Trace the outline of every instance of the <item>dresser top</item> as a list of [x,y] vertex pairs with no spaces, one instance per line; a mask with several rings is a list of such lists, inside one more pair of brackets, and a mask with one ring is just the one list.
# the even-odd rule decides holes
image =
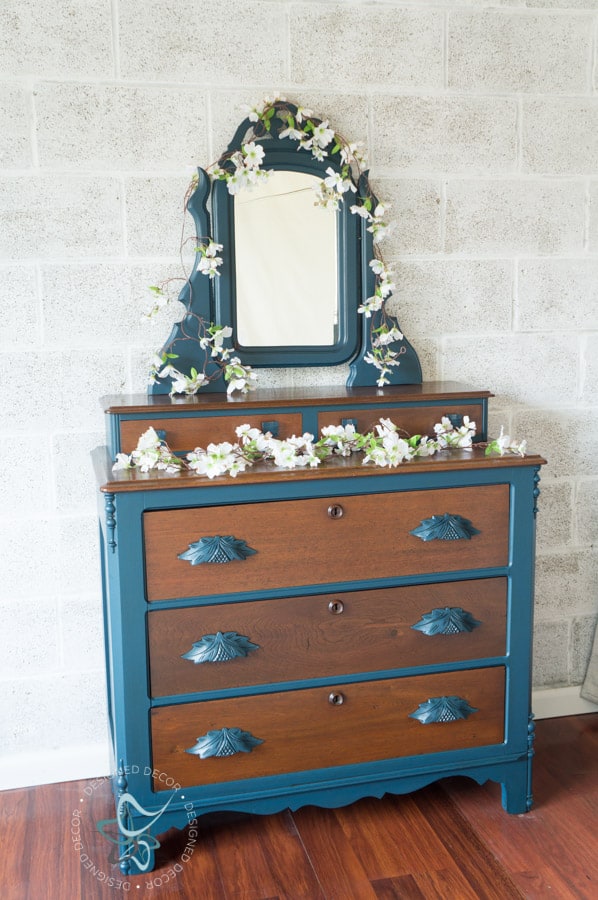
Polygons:
[[244,410],[259,408],[277,407],[283,405],[299,405],[303,407],[327,405],[345,405],[349,402],[364,403],[379,403],[396,402],[415,403],[457,399],[484,399],[494,396],[490,391],[474,389],[461,383],[437,381],[419,384],[387,386],[383,388],[371,387],[348,388],[343,386],[302,387],[258,389],[247,395],[228,395],[224,393],[200,393],[194,396],[144,395],[111,395],[102,397],[101,402],[105,412],[111,414],[183,411]]
[[546,461],[538,454],[528,454],[524,457],[510,454],[485,456],[483,447],[475,444],[473,449],[454,449],[439,451],[434,456],[417,458],[393,468],[376,466],[372,463],[363,464],[363,458],[359,453],[349,457],[333,456],[313,468],[283,469],[267,463],[257,463],[235,477],[223,475],[212,479],[189,471],[170,473],[154,470],[144,473],[136,469],[112,471],[112,463],[104,447],[97,448],[92,455],[100,490],[110,493],[174,489],[205,488],[259,483],[319,480],[325,478],[387,477],[391,475],[403,476],[444,471],[517,468],[544,465]]

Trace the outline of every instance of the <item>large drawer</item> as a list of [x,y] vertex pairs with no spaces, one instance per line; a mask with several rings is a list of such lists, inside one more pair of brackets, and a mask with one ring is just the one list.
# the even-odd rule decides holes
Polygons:
[[[183,786],[218,783],[250,778],[501,743],[504,738],[504,667],[498,667],[397,679],[392,679],[164,707],[152,710],[152,765],[159,772],[163,772]],[[443,713],[445,719],[426,724],[410,716],[430,699],[454,698],[474,709],[466,718],[453,719],[450,712]],[[230,755],[203,758],[190,752],[205,735],[212,750]],[[222,729],[240,729],[245,750],[231,753],[231,742]],[[155,779],[154,790],[163,790],[166,786]],[[251,738],[257,738],[261,743],[251,749]]]
[[167,443],[173,452],[191,451],[199,446],[206,448],[208,443],[237,442],[236,427],[245,423],[264,431],[269,431],[281,439],[296,435],[302,434],[302,416],[300,412],[279,414],[275,411],[270,415],[266,413],[249,415],[240,417],[222,416],[171,417],[123,420],[120,424],[121,451],[128,454],[136,447],[140,436],[149,428],[153,427]]
[[[483,486],[266,502],[249,504],[145,512],[144,516],[147,598],[153,600],[275,589],[291,586],[334,583],[502,566],[508,563],[509,487],[506,483]],[[456,540],[452,528],[445,529],[446,515],[470,522],[475,531]],[[425,540],[410,532],[432,517],[439,517],[437,533]],[[232,554],[242,557],[223,562]],[[207,558],[218,561],[198,561]]]
[[148,617],[151,693],[155,697],[244,686],[365,672],[501,656],[505,654],[506,578],[498,578],[394,588],[151,611]]

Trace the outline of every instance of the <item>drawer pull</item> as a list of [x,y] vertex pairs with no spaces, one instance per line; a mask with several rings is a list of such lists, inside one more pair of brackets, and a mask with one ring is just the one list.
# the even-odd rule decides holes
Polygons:
[[237,727],[229,728],[225,727],[219,730],[210,731],[206,734],[197,738],[197,742],[194,747],[187,749],[186,753],[198,756],[202,759],[213,757],[228,757],[241,752],[248,753],[264,741]]
[[475,619],[471,613],[458,607],[447,607],[443,608],[434,608],[430,612],[423,614],[420,620],[410,627],[430,636],[442,634],[447,635],[471,631],[483,623]]
[[274,438],[278,437],[280,429],[279,422],[276,420],[270,420],[266,421],[263,421],[260,423],[262,432],[269,432]]
[[182,659],[187,659],[196,664],[212,662],[223,662],[242,657],[246,657],[250,652],[259,649],[259,645],[252,643],[249,638],[232,631],[223,633],[219,631],[214,634],[206,634],[197,642],[193,643],[192,649],[182,655]]
[[343,507],[339,504],[333,504],[328,507],[327,513],[330,519],[340,519],[344,515],[344,511]]
[[344,605],[342,601],[338,600],[333,600],[328,603],[328,608],[331,614],[338,615],[342,614],[344,610]]
[[409,717],[416,719],[425,725],[435,723],[441,723],[452,722],[461,719],[466,719],[472,714],[479,710],[473,707],[463,698],[456,696],[441,696],[443,697],[430,698],[419,706],[415,711],[409,714]]
[[342,705],[345,701],[344,695],[340,692],[331,692],[328,697],[328,702],[333,706],[338,706]]
[[481,533],[478,529],[474,527],[471,521],[459,515],[446,513],[442,515],[435,515],[428,519],[422,520],[421,524],[409,533],[419,538],[425,542],[433,540],[457,540],[464,539],[469,540],[473,535]]
[[179,559],[190,562],[191,566],[206,563],[228,563],[234,561],[243,561],[249,556],[255,554],[257,550],[250,548],[244,540],[238,539],[231,535],[227,536],[220,536],[216,535],[202,538],[190,544],[188,550],[178,555]]

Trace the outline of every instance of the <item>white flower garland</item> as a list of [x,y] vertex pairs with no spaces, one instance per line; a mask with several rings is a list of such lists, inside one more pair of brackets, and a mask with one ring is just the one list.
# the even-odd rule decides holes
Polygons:
[[[259,460],[287,469],[317,467],[324,460],[334,455],[347,456],[360,452],[364,453],[363,464],[372,463],[381,467],[395,467],[419,457],[431,456],[440,451],[455,448],[471,449],[476,426],[466,415],[462,425],[455,429],[447,416],[434,426],[435,439],[419,436],[403,437],[400,428],[389,419],[381,418],[374,431],[364,434],[358,433],[353,425],[324,427],[318,441],[309,433],[281,440],[246,423],[236,428],[237,442],[209,443],[206,449],[197,447],[183,459],[175,455],[152,427],[141,435],[136,449],[130,454],[118,453],[112,470],[137,469],[145,473],[153,469],[174,473],[185,469],[212,479],[225,474],[235,477]],[[485,453],[514,454],[525,456],[526,442],[515,443],[501,429],[499,438],[486,444]]]

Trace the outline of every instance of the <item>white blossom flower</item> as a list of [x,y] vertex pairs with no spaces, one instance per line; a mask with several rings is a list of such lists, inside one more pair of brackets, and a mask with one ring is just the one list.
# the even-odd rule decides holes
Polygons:
[[133,468],[134,466],[131,459],[129,455],[123,453],[119,453],[116,455],[116,459],[112,467],[113,471],[123,470]]
[[376,294],[374,296],[370,297],[358,308],[358,312],[362,314],[367,318],[371,318],[372,312],[380,310],[383,304],[383,299],[380,295]]
[[299,106],[298,105],[295,117],[296,121],[300,124],[306,119],[310,118],[313,114],[312,110]]
[[238,452],[238,447],[228,442],[223,442],[219,444],[209,443],[206,450],[197,448],[187,455],[188,464],[190,469],[200,475],[206,475],[209,479],[229,473],[233,478],[247,467],[248,463]]
[[322,149],[328,146],[334,137],[334,132],[331,128],[330,130],[328,120],[321,122],[313,127],[313,140]]
[[264,158],[265,154],[264,148],[261,145],[254,142],[251,142],[243,144],[242,148],[245,159],[245,165],[251,168],[256,168],[260,166]]
[[371,216],[370,212],[362,205],[355,204],[350,207],[350,212],[364,219],[370,220]]
[[328,155],[326,151],[318,146],[317,144],[313,143],[312,146],[312,155],[315,159],[319,161],[323,161]]
[[501,456],[510,453],[522,456],[526,454],[527,443],[525,440],[520,442],[512,440],[508,434],[504,435],[504,427],[501,426],[499,437],[488,444],[487,452],[498,452]]
[[438,443],[441,448],[451,447],[462,448],[471,448],[472,444],[472,439],[476,431],[476,423],[470,420],[468,416],[464,416],[462,425],[456,428],[448,417],[442,417],[440,423],[435,424],[434,429],[437,437]]
[[391,328],[386,330],[382,330],[375,336],[374,343],[377,345],[386,346],[397,341],[403,340],[403,334],[399,329],[394,326]]
[[291,140],[298,141],[302,141],[306,136],[305,132],[290,126],[283,130],[279,134],[279,139],[283,139],[288,137]]

